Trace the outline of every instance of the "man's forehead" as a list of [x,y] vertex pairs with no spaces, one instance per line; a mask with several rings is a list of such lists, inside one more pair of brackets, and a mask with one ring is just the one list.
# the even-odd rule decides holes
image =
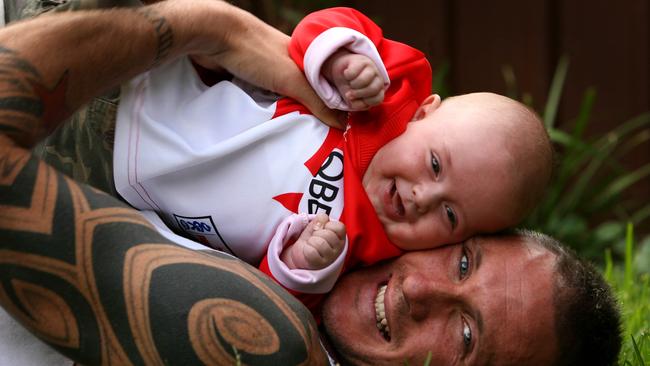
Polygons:
[[479,276],[483,275],[491,277],[494,281],[490,284],[494,291],[492,306],[483,308],[487,313],[483,314],[487,322],[484,346],[481,352],[485,357],[492,355],[495,364],[508,364],[514,361],[536,364],[542,354],[554,352],[554,322],[553,301],[554,281],[553,270],[554,266],[553,253],[541,246],[530,242],[529,238],[518,235],[509,236],[483,236],[474,241],[476,246],[481,248],[484,263],[490,263],[482,269],[492,273],[475,273]]
[[537,243],[533,239],[517,233],[509,233],[507,234],[491,234],[478,235],[468,240],[468,242],[472,242],[476,245],[486,249],[487,250],[498,256],[505,249],[512,249],[515,253],[520,251],[523,256],[528,257],[534,260],[546,256],[553,256],[552,252],[541,245]]

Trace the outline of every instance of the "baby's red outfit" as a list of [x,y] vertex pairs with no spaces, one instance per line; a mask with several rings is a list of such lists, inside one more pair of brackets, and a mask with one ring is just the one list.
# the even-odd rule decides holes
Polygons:
[[[310,14],[296,28],[290,44],[289,54],[305,73],[317,92],[329,105],[340,108],[345,105],[334,89],[321,77],[320,68],[329,56],[343,46],[354,53],[362,53],[383,64],[390,83],[383,102],[367,111],[350,113],[347,130],[343,132],[324,125],[291,99],[274,96],[241,82],[221,82],[210,88],[204,85],[186,58],[134,80],[124,92],[118,115],[115,151],[115,176],[118,193],[140,210],[157,212],[167,227],[157,222],[159,229],[170,234],[168,228],[210,246],[233,254],[253,264],[260,264],[260,269],[298,296],[312,310],[316,309],[323,294],[331,289],[340,273],[353,266],[368,265],[401,254],[401,250],[390,243],[361,183],[370,161],[379,148],[403,132],[420,104],[431,93],[431,68],[422,53],[406,45],[383,38],[381,29],[361,13],[348,8],[334,8]],[[279,259],[279,255],[290,234],[301,229],[289,229],[292,213],[325,213],[345,223],[347,232],[345,256],[322,271],[290,270]]]

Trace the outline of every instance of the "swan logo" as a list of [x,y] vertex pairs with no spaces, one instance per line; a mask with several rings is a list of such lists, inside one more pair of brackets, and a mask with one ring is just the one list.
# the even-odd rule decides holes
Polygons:
[[228,253],[233,254],[232,251],[220,234],[213,221],[211,216],[189,217],[173,214],[179,228],[192,238],[203,244]]

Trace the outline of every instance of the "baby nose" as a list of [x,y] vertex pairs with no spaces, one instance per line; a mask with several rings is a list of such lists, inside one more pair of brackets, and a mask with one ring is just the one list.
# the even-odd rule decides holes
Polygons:
[[459,296],[451,284],[446,284],[441,281],[437,281],[418,272],[407,275],[402,284],[402,290],[409,314],[415,321],[420,321],[433,314],[439,314],[444,307],[451,305],[459,301]]
[[418,212],[418,213],[422,214],[427,212],[429,208],[435,205],[437,201],[439,196],[439,192],[431,185],[421,184],[417,184],[412,187],[412,192],[414,199],[414,203]]

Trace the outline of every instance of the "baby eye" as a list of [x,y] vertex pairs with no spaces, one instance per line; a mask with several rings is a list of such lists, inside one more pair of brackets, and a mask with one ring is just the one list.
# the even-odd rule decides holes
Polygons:
[[447,217],[451,225],[452,229],[453,229],[456,227],[457,223],[456,215],[452,208],[448,207],[450,206],[445,206],[445,209]]
[[439,174],[441,169],[439,160],[438,159],[435,155],[432,155],[431,158],[431,164],[433,171],[437,177],[438,173]]
[[469,267],[470,263],[469,264],[469,259],[464,249],[463,250],[459,263],[459,275],[461,279],[467,276],[467,275],[469,271]]
[[471,329],[467,323],[463,320],[463,333],[462,331],[463,340],[465,347],[466,348],[467,348],[471,345],[472,337],[472,333]]

